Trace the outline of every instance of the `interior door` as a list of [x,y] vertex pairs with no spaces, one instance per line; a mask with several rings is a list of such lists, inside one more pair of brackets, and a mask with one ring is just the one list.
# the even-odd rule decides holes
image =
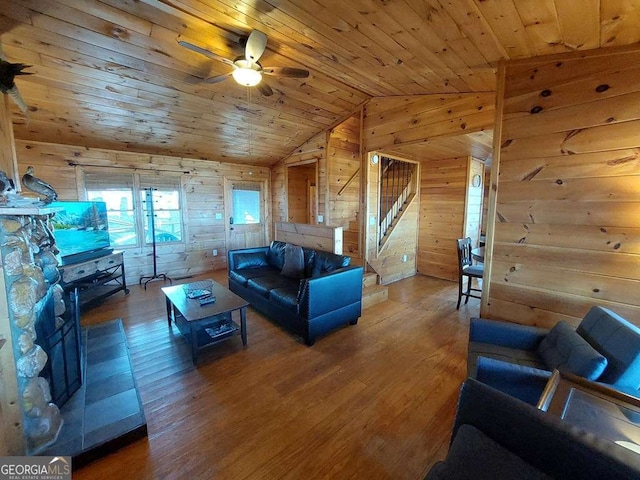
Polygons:
[[227,216],[226,222],[227,240],[227,246],[229,250],[234,249],[264,246],[266,242],[266,203],[264,197],[264,182],[225,179],[225,209]]

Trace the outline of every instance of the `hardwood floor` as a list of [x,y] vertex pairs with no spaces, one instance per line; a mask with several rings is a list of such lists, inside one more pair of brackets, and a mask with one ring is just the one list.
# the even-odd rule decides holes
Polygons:
[[[456,312],[457,284],[419,275],[390,285],[389,300],[364,311],[357,326],[344,328],[320,339],[310,348],[250,308],[248,312],[248,346],[243,349],[239,336],[204,353],[197,369],[191,365],[189,349],[175,327],[168,331],[162,282],[149,283],[147,291],[134,284],[126,299],[121,293],[82,315],[83,326],[122,317],[148,424],[149,437],[74,472],[74,479],[417,479],[422,479],[432,464],[446,454],[459,388],[466,372],[466,349],[469,318],[479,313],[479,300],[473,300]],[[209,276],[226,285],[226,271],[220,269]],[[184,283],[206,276],[175,282]]]

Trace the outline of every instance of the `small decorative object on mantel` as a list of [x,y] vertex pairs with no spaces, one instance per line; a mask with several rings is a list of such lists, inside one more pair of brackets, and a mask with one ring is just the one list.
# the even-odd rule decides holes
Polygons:
[[33,167],[29,166],[25,174],[23,175],[22,180],[23,185],[29,190],[45,197],[42,201],[45,204],[49,204],[57,199],[57,194],[51,185],[33,175],[34,171]]
[[0,170],[0,205],[5,205],[7,202],[7,194],[15,193],[15,185],[12,179],[7,176],[5,172]]

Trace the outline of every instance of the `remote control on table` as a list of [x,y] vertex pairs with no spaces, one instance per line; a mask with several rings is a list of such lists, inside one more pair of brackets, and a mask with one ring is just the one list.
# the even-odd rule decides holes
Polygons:
[[207,305],[215,302],[216,300],[215,296],[208,296],[210,297],[201,298],[199,301],[201,306]]

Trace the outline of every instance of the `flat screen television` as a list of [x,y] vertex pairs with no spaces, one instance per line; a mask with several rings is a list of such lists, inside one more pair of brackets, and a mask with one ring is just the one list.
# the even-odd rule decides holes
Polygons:
[[50,206],[60,208],[53,217],[52,221],[57,248],[60,250],[60,257],[62,265],[68,265],[111,254],[113,250],[110,246],[106,202],[76,201],[54,201]]

